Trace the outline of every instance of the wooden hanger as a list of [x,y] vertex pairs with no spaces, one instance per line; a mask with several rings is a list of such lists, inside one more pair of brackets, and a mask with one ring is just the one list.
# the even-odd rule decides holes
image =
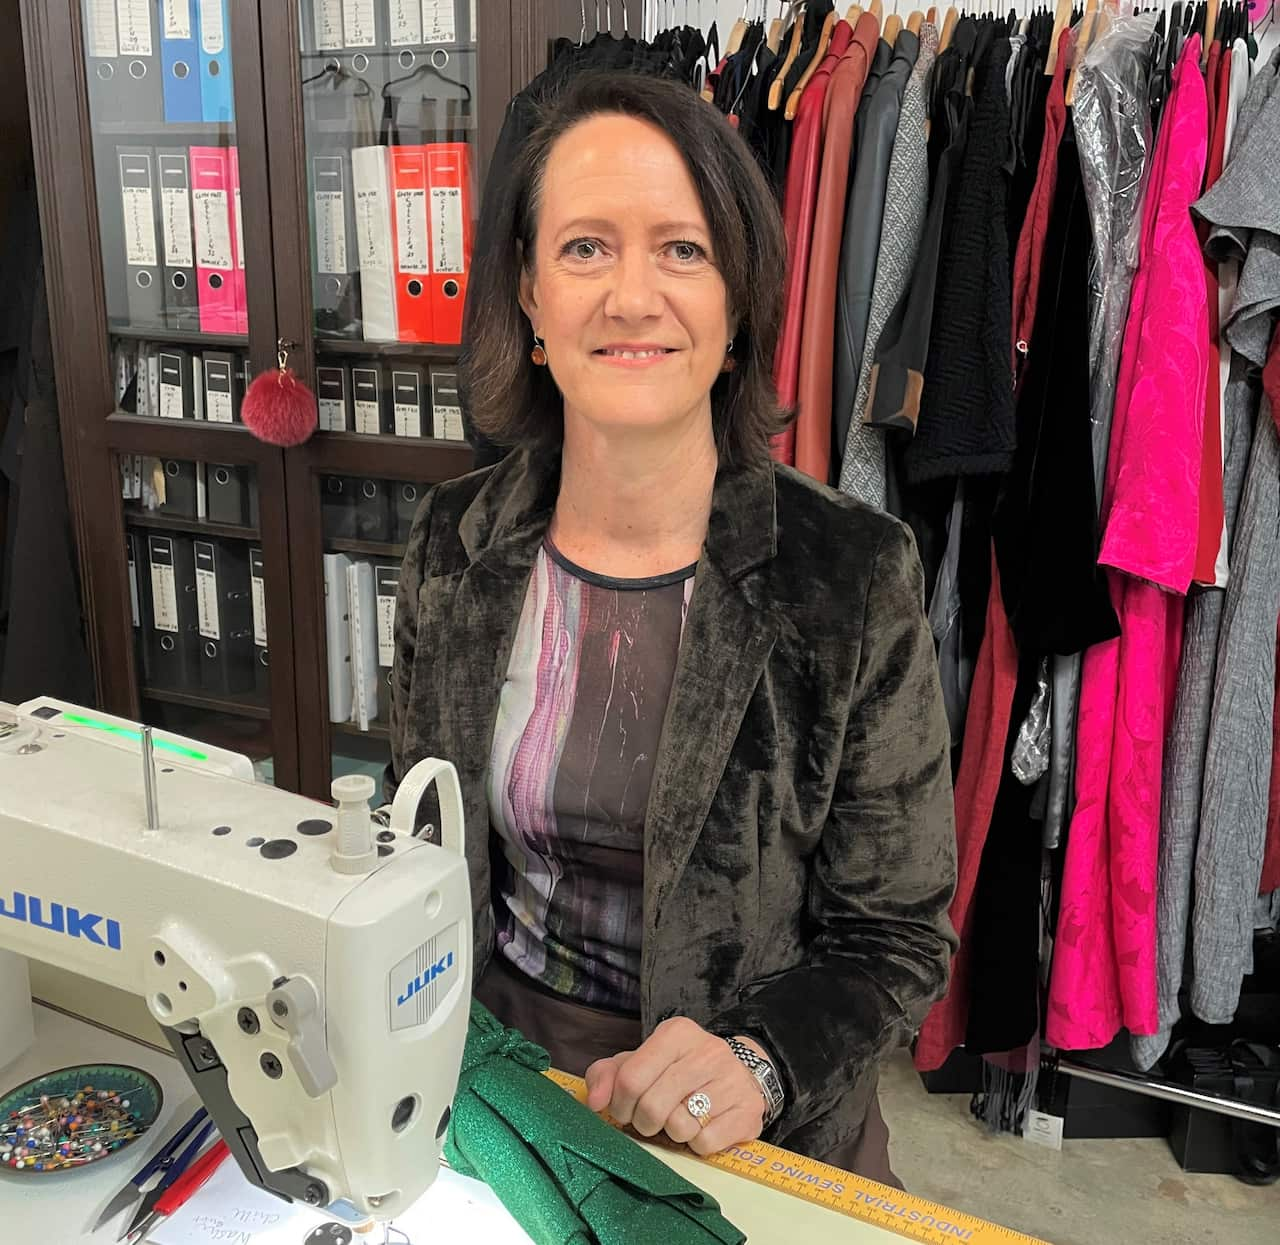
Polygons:
[[797,113],[804,90],[824,59],[831,41],[832,32],[836,23],[836,15],[833,11],[825,18],[815,53],[787,102],[785,116],[788,121],[794,120]]
[[782,96],[785,82],[798,56],[803,40],[803,31],[805,23],[805,15],[802,10],[797,16],[793,25],[791,38],[786,55],[780,70],[771,85],[768,100],[769,111],[777,111],[783,104]]
[[1213,43],[1219,10],[1219,0],[1208,0],[1205,23],[1204,43],[1202,54],[1202,65],[1207,68],[1210,47]]
[[863,11],[862,5],[858,4],[851,5],[844,18],[845,22],[851,26],[855,26]]
[[906,28],[912,33],[918,36],[920,34],[924,20],[924,15],[921,10],[913,10],[909,16],[906,23]]
[[727,57],[739,51],[748,30],[748,23],[745,16],[746,7],[744,3],[744,14],[735,23],[728,38],[724,54]]
[[[951,41],[959,16],[956,6],[952,5],[947,9],[939,41],[939,54],[947,49]],[[1071,0],[1065,0],[1068,4]]]
[[1072,0],[1058,0],[1057,6],[1055,10],[1054,22],[1050,38],[1050,44],[1045,69],[1046,76],[1052,76],[1056,68],[1059,51],[1060,37],[1063,31],[1070,23],[1071,18]]
[[889,46],[893,47],[903,27],[903,22],[900,16],[895,13],[889,16],[883,28],[882,37]]
[[1075,90],[1078,72],[1087,51],[1096,36],[1103,31],[1101,23],[1108,20],[1104,11],[1100,12],[1098,0],[1087,0],[1085,11],[1079,26],[1064,100],[1069,107],[1074,104]]
[[937,16],[937,10],[936,6],[930,6],[927,11],[926,20],[931,24],[936,24]]
[[883,27],[883,7],[882,0],[871,0],[868,10],[876,20],[879,26]]

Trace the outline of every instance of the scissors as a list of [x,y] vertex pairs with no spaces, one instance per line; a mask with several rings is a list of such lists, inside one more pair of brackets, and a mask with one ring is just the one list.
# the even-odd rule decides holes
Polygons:
[[133,1238],[143,1221],[150,1221],[157,1203],[192,1163],[214,1129],[213,1121],[206,1120],[176,1160],[171,1159],[159,1182],[144,1196],[129,1227],[118,1239]]
[[151,1158],[113,1198],[94,1225],[93,1231],[97,1232],[104,1224],[128,1207],[134,1200],[142,1195],[143,1186],[157,1174],[163,1175],[173,1165],[178,1148],[196,1127],[207,1118],[207,1110],[202,1106],[183,1127]]

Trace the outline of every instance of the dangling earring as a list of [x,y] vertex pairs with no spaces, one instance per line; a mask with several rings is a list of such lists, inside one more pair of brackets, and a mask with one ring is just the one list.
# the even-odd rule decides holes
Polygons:
[[721,372],[726,374],[733,372],[736,368],[736,361],[733,357],[734,342],[732,340],[728,343],[726,357],[722,365]]
[[534,336],[535,345],[530,356],[533,363],[538,367],[546,366],[547,362],[547,355],[543,344],[536,334]]

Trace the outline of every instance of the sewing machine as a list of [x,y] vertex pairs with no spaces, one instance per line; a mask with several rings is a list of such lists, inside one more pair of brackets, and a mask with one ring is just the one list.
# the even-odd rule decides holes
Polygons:
[[[389,1220],[410,1206],[435,1180],[466,1036],[471,988],[470,905],[460,790],[451,764],[420,761],[399,789],[387,830],[370,823],[371,778],[356,775],[333,782],[336,809],[255,782],[247,758],[45,697],[15,708],[0,703],[0,1068],[16,1058],[31,1035],[26,959],[38,960],[144,997],[247,1178],[265,1190],[357,1220]],[[440,847],[414,835],[418,803],[434,783],[442,816]]]

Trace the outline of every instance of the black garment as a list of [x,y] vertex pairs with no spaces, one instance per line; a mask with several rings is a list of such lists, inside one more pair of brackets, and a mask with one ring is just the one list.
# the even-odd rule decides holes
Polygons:
[[1009,39],[999,36],[975,62],[974,112],[952,209],[944,232],[920,417],[915,437],[905,455],[909,480],[918,481],[950,476],[999,472],[1010,466],[1014,445],[1014,413],[1011,365],[1011,281],[1006,227],[1008,119],[1004,72],[1010,53]]
[[1012,136],[1017,142],[1013,152],[1013,169],[1010,180],[1008,215],[1009,254],[1012,262],[1034,188],[1044,136],[1047,101],[1052,79],[1043,72],[1043,57],[1025,49],[1023,59],[1033,61],[1035,72],[1015,80],[1015,90],[1026,95],[1018,97],[1025,111],[1025,119],[1019,134],[1016,125]]
[[1056,188],[1047,226],[1032,345],[1017,406],[1017,450],[996,514],[994,534],[1005,608],[1020,651],[1068,655],[1120,633],[1103,574],[1097,564],[1099,541],[1089,401],[1089,268],[1091,228],[1072,125],[1068,117],[1058,154]]

